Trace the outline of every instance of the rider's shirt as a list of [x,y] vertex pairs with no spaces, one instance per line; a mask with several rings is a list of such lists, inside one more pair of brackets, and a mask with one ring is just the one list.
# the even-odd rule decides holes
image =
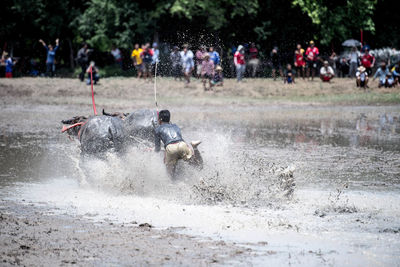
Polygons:
[[183,139],[181,135],[181,131],[179,127],[175,124],[164,123],[162,124],[156,128],[155,133],[155,151],[160,151],[160,142],[161,140],[164,144],[165,149],[169,144],[178,142],[183,141]]

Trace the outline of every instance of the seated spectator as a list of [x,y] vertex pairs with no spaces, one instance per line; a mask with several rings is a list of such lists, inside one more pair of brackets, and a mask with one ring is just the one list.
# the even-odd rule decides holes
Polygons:
[[323,82],[330,82],[330,81],[334,76],[334,72],[332,68],[331,66],[330,68],[328,61],[324,61],[323,66],[320,70],[320,77]]
[[[203,83],[204,89],[205,91],[210,90],[212,86],[211,81],[213,79],[214,75],[214,61],[211,59],[209,54],[207,53],[205,53],[203,57],[201,75]],[[207,89],[206,84],[206,80],[210,81],[209,82],[209,89]]]
[[356,76],[356,83],[357,87],[361,87],[365,89],[368,88],[368,73],[366,71],[365,67],[361,66],[357,69]]
[[215,73],[213,78],[211,82],[211,85],[214,86],[223,86],[223,76],[222,69],[223,71],[222,67],[218,65],[215,70]]
[[394,80],[394,85],[395,87],[398,83],[399,85],[400,73],[400,66],[397,64],[393,67],[392,72],[391,70]]
[[99,71],[97,67],[95,66],[95,62],[93,61],[91,61],[89,66],[86,71],[88,74],[87,85],[90,85],[91,83],[91,79],[93,79],[93,84],[97,84],[97,81],[98,83],[100,77],[99,75]]
[[384,88],[390,88],[395,86],[395,82],[393,76],[391,72],[389,72],[386,76],[385,82],[384,86],[386,87]]
[[284,83],[292,84],[293,83],[294,85],[295,81],[295,72],[292,68],[291,64],[287,64],[287,66],[284,72]]
[[389,85],[389,81],[388,76],[390,72],[388,68],[387,67],[385,62],[381,62],[380,66],[377,70],[373,78],[374,81],[378,76],[379,80],[379,84],[378,86],[379,88],[383,86],[388,87],[392,87],[390,86]]

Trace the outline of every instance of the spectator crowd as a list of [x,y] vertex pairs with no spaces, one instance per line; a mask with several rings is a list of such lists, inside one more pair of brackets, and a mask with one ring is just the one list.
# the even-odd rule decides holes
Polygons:
[[[286,84],[294,84],[298,78],[311,81],[318,76],[322,82],[330,82],[336,77],[349,77],[355,79],[357,87],[368,88],[369,79],[378,80],[378,87],[391,87],[399,84],[399,54],[394,48],[392,52],[394,56],[378,62],[374,54],[370,52],[370,47],[365,44],[358,48],[354,46],[349,50],[339,56],[333,51],[330,55],[321,55],[319,50],[314,41],[310,40],[305,49],[298,43],[291,57],[286,52],[284,57],[278,47],[274,46],[269,54],[261,53],[270,57],[260,57],[259,49],[255,43],[243,44],[231,48],[229,52],[224,54],[223,60],[218,51],[224,52],[212,46],[201,45],[192,47],[185,43],[182,47],[174,46],[168,53],[168,45],[161,54],[157,43],[135,44],[133,49],[130,53],[131,65],[136,71],[137,78],[151,81],[154,76],[160,73],[160,66],[168,66],[168,74],[176,80],[182,80],[188,85],[193,77],[202,81],[204,90],[212,90],[214,86],[223,86],[223,70],[222,65],[229,69],[224,73],[230,72],[235,75],[237,82],[242,82],[244,77],[259,77],[265,76],[266,70],[270,71],[269,76],[275,80],[280,79]],[[79,79],[88,83],[100,81],[99,70],[93,60],[89,60],[93,51],[85,42],[77,53],[75,60],[80,69]],[[46,76],[53,77],[56,71],[56,54],[59,48],[59,39],[56,39],[55,44],[47,44],[42,40],[38,40],[46,51]],[[3,51],[0,63],[5,70],[5,77],[13,78],[13,70],[18,61],[10,56],[7,52]],[[109,54],[118,68],[124,69],[124,55],[116,45],[112,45]],[[37,64],[35,61],[31,60],[32,69]],[[31,75],[38,74],[37,70],[33,69]],[[164,68],[161,72],[165,76],[166,72]]]

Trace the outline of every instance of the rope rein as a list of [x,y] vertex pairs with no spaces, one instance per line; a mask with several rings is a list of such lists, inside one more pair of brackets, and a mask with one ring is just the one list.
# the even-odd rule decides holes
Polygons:
[[90,66],[90,70],[91,84],[92,100],[93,107],[94,111],[94,115],[98,116],[97,115],[97,112],[95,103],[94,94],[93,78],[93,66]]
[[158,114],[158,110],[157,95],[157,66],[158,62],[156,60],[155,65],[155,70],[154,85],[154,99],[157,112]]

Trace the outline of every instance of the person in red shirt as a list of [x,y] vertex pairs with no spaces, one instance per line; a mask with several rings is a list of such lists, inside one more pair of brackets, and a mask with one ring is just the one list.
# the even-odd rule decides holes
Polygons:
[[251,43],[249,50],[249,60],[248,65],[250,70],[249,71],[249,72],[253,78],[256,76],[258,69],[259,63],[260,65],[260,61],[258,58],[258,50],[255,44],[256,43]]
[[306,63],[304,57],[304,50],[301,46],[301,44],[297,44],[297,47],[295,51],[294,65],[296,69],[297,75],[298,77],[302,76],[304,80],[305,78],[305,69]]
[[365,52],[361,58],[361,62],[362,66],[364,66],[369,76],[372,74],[372,68],[374,67],[375,61],[375,57],[369,53],[369,49],[367,48],[365,48]]
[[307,76],[309,79],[310,75],[310,70],[311,68],[312,76],[312,80],[314,79],[315,73],[317,67],[317,63],[319,52],[318,48],[315,46],[314,41],[311,40],[309,44],[310,44],[305,53],[306,57],[307,67]]
[[246,66],[245,59],[244,47],[241,45],[239,45],[237,50],[234,55],[234,63],[236,67],[237,82],[239,82],[242,80],[245,70]]

